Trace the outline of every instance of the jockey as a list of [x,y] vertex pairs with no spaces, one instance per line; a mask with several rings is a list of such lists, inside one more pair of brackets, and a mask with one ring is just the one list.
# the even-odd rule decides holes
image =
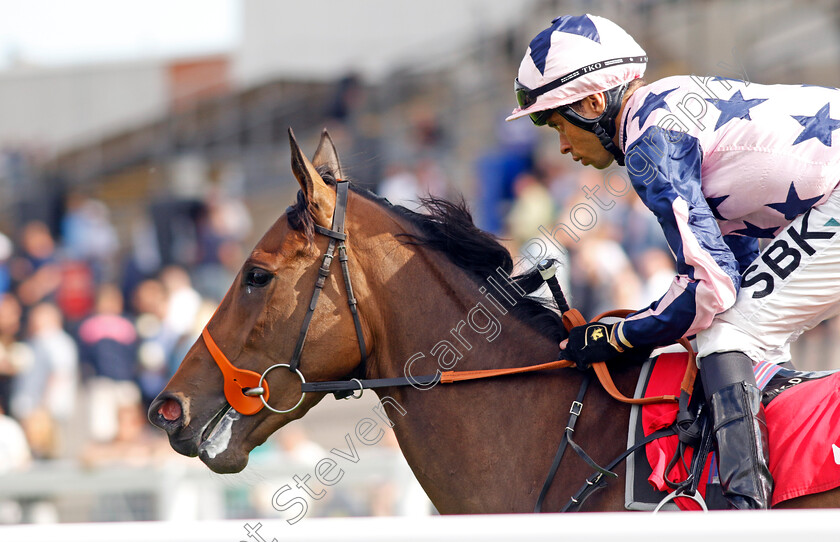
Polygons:
[[[595,361],[607,361],[632,348],[661,346],[687,336],[696,335],[701,378],[714,421],[721,485],[732,508],[768,508],[774,484],[769,469],[765,418],[752,364],[761,361],[780,363],[790,361],[790,343],[804,331],[840,312],[840,234],[840,155],[832,149],[834,132],[840,128],[840,91],[816,86],[762,85],[719,77],[673,76],[649,84],[642,80],[647,59],[645,52],[624,30],[605,18],[585,15],[560,17],[532,40],[518,71],[515,90],[519,106],[507,120],[528,115],[537,126],[547,125],[558,132],[561,152],[601,170],[615,162],[622,166],[643,203],[656,215],[676,260],[678,274],[664,297],[615,325],[595,323],[572,329],[563,354],[583,368]],[[759,256],[758,239],[771,240]]]

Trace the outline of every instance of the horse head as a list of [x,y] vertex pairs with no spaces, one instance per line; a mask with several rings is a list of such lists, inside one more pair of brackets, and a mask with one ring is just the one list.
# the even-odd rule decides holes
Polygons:
[[[172,447],[182,455],[197,456],[215,472],[238,472],[247,465],[249,452],[285,424],[304,415],[324,394],[302,394],[301,383],[304,379],[320,381],[348,377],[358,369],[367,351],[364,345],[365,325],[355,314],[351,314],[346,281],[351,277],[361,299],[368,297],[363,276],[342,277],[340,270],[324,276],[331,266],[324,255],[343,243],[342,234],[332,230],[335,212],[343,217],[348,196],[352,205],[362,205],[364,200],[344,191],[345,201],[337,203],[337,182],[342,176],[338,155],[329,136],[325,130],[312,162],[304,155],[290,129],[291,166],[300,187],[296,204],[278,219],[253,249],[202,335],[191,348],[173,377],[149,408],[149,421],[167,432]],[[316,299],[312,299],[316,283],[322,284]],[[354,224],[348,220],[346,232],[352,231]]]

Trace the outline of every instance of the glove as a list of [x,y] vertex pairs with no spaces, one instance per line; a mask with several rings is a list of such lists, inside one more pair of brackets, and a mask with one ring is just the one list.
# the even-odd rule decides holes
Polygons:
[[575,327],[570,330],[567,344],[562,353],[564,358],[575,362],[578,369],[585,370],[589,368],[592,363],[610,361],[625,351],[612,340],[614,324],[608,324],[597,322],[587,324]]

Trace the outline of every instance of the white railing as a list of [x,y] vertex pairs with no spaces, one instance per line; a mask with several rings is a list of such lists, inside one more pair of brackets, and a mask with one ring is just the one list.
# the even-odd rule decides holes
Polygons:
[[801,540],[809,542],[837,542],[840,538],[840,510],[806,510],[802,511],[778,511],[687,513],[635,513],[462,516],[411,518],[364,518],[308,519],[290,527],[281,520],[253,520],[194,522],[165,522],[12,526],[0,528],[0,540],[18,542],[113,542],[268,542],[284,540],[303,542],[377,542],[408,541],[461,542],[465,541],[506,542],[525,540],[532,542],[567,540],[578,542],[662,542],[676,540],[683,542],[741,542],[755,540],[766,542]]
[[[284,520],[300,516],[297,521],[332,515],[366,515],[371,513],[377,490],[388,486],[380,495],[389,500],[386,509],[393,515],[429,515],[433,509],[399,452],[391,449],[370,449],[355,463],[342,464],[342,479],[333,486],[323,486],[314,479],[315,460],[304,462],[273,455],[270,460],[256,461],[239,475],[216,475],[196,460],[179,459],[154,467],[131,467],[125,465],[87,469],[72,463],[52,462],[37,465],[27,471],[0,475],[0,503],[16,503],[20,509],[18,520],[0,517],[0,522],[37,522],[46,507],[48,520],[63,523],[102,521],[210,521],[234,517],[267,516]],[[308,485],[319,493],[319,499],[312,498],[296,487],[295,477],[302,478],[309,475]],[[300,505],[282,507],[297,496],[297,502],[305,501],[307,508],[304,512]],[[287,485],[291,488],[282,494],[275,502],[274,494]],[[351,510],[339,509],[343,501],[353,505]],[[0,542],[16,540],[5,537],[0,526]]]

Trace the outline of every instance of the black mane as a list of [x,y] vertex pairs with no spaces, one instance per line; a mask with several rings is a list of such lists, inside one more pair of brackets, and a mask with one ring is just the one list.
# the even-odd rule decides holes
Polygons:
[[[509,312],[545,336],[558,342],[567,336],[558,314],[549,308],[539,299],[525,296],[500,278],[499,269],[509,276],[513,271],[513,261],[509,253],[494,236],[476,227],[466,203],[463,199],[453,202],[434,197],[421,198],[425,213],[418,213],[401,206],[391,204],[388,200],[369,191],[350,184],[352,191],[379,204],[406,220],[419,230],[419,234],[401,234],[406,243],[430,248],[443,254],[454,264],[469,274],[478,285],[487,287],[490,292],[494,291],[487,279],[492,276],[496,278],[495,284],[504,287],[509,296],[517,300],[516,304]],[[311,241],[314,234],[314,224],[302,192],[298,192],[296,203],[287,209],[288,224],[291,228],[305,233]],[[512,281],[524,292],[532,293],[543,284],[542,278],[535,269],[512,277]],[[330,187],[335,185],[335,178],[328,171],[320,171],[323,179]]]

